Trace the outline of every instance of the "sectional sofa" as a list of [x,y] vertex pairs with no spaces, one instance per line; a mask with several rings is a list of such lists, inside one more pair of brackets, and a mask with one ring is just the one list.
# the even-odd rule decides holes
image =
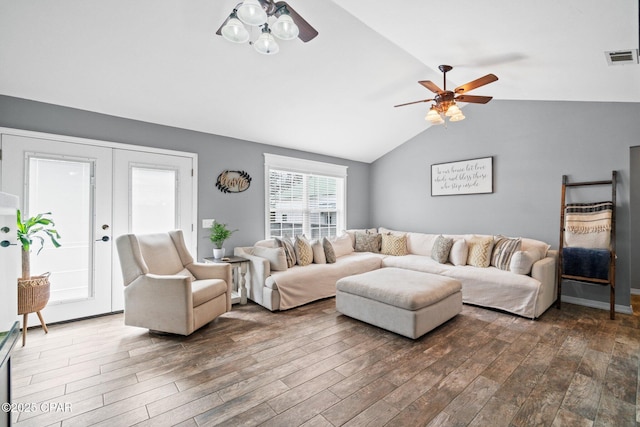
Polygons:
[[[549,244],[533,239],[483,235],[445,235],[388,230],[382,227],[378,229],[348,230],[341,236],[330,241],[330,248],[326,248],[327,242],[311,242],[314,263],[306,261],[293,265],[287,259],[288,252],[282,241],[271,239],[257,242],[253,247],[235,247],[235,255],[251,260],[247,275],[248,298],[272,311],[285,310],[320,299],[335,296],[337,279],[386,267],[392,267],[436,274],[456,279],[462,283],[462,295],[464,303],[502,310],[533,319],[537,318],[553,304],[556,298],[556,273],[557,251],[551,250]],[[335,262],[327,263],[328,254],[323,248],[334,252]]]

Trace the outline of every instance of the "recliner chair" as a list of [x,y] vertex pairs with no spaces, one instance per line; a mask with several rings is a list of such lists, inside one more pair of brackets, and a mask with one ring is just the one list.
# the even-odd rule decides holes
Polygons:
[[124,280],[125,305],[124,316],[126,325],[142,327],[155,331],[185,335],[189,335],[222,314],[231,310],[231,297],[232,275],[230,264],[210,264],[194,262],[185,245],[182,229],[164,233],[138,235],[128,234],[117,237],[116,243]]

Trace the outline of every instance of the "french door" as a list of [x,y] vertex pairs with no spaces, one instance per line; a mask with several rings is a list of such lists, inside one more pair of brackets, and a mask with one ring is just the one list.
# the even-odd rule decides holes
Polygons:
[[132,150],[113,145],[86,144],[72,138],[52,139],[48,136],[2,134],[2,191],[19,195],[24,216],[32,216],[38,213],[51,212],[60,236],[61,248],[55,248],[46,242],[41,252],[36,255],[40,245],[36,242],[31,255],[31,275],[50,272],[51,294],[49,303],[43,312],[46,322],[55,322],[121,310],[124,304],[121,274],[114,240],[117,236],[130,232],[154,232],[177,228],[183,228],[188,245],[195,244],[192,229],[194,208],[193,157]]

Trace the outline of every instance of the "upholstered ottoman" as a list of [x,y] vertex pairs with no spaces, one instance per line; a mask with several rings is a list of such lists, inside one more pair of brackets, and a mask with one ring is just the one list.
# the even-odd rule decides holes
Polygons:
[[336,285],[336,310],[345,315],[413,339],[419,337],[457,315],[462,309],[461,283],[454,279],[432,274],[396,268],[384,268],[339,279]]

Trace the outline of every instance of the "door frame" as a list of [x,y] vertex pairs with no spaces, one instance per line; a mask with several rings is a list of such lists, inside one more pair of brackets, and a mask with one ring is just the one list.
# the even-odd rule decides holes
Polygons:
[[[197,254],[198,243],[196,226],[198,213],[197,209],[198,203],[198,154],[196,153],[130,144],[71,136],[59,134],[45,133],[4,127],[0,127],[0,136],[7,135],[34,138],[56,142],[71,143],[119,150],[136,151],[142,153],[159,154],[191,158],[192,162],[192,187],[191,226],[191,230],[182,230],[187,238],[189,251],[193,254]],[[116,253],[115,241],[112,247],[112,272],[115,261]],[[0,189],[3,185],[1,180],[3,164],[0,151]],[[113,293],[114,281],[112,276],[111,291]],[[112,297],[112,311],[114,308],[113,301]],[[115,239],[116,236],[111,236]]]

